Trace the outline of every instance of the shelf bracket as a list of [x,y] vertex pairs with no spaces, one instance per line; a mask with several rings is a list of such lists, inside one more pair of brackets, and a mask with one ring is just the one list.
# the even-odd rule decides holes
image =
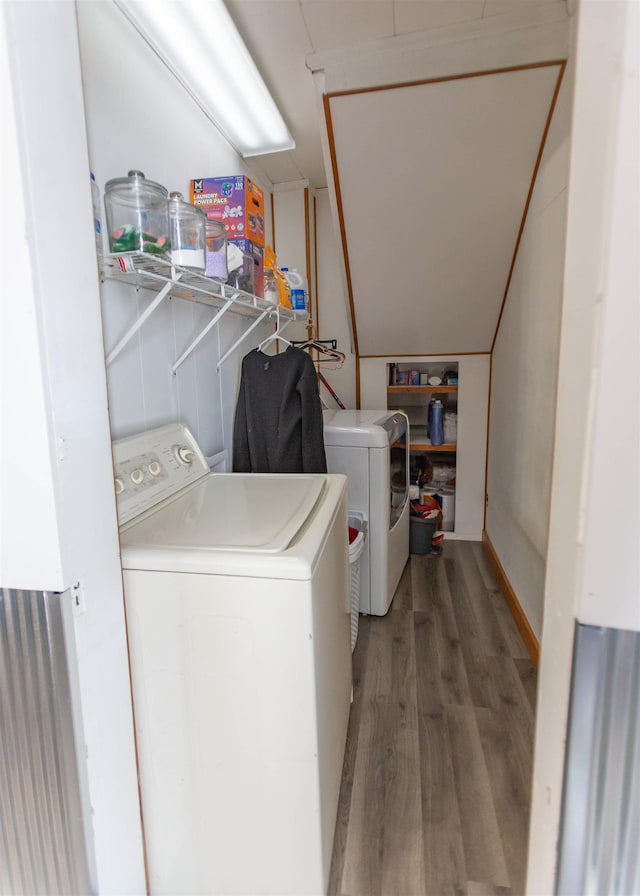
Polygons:
[[151,315],[171,291],[175,284],[181,277],[181,273],[177,273],[174,279],[166,283],[158,293],[154,299],[124,335],[108,355],[106,359],[106,367],[110,365],[126,346],[142,325]]
[[[103,260],[103,275],[135,286],[153,289],[159,281],[163,285],[150,304],[131,326],[106,358],[107,367],[113,362],[144,323],[168,295],[203,303],[211,306],[212,301],[225,303],[212,319],[171,367],[171,371],[174,375],[198,344],[220,320],[227,311],[236,307],[238,311],[257,318],[234,345],[217,362],[217,370],[255,327],[269,315],[276,314],[278,323],[277,331],[270,339],[275,338],[291,321],[308,319],[307,313],[285,310],[266,302],[260,298],[224,284],[191,270],[178,268],[164,258],[147,256],[142,253],[126,253],[122,255],[107,255]],[[280,327],[281,311],[286,320]]]
[[207,334],[219,321],[227,311],[234,303],[234,299],[228,299],[218,312],[204,328],[172,366],[171,370],[174,375],[182,364],[193,351],[200,342]]
[[217,362],[216,369],[219,370],[224,362],[246,338],[262,321],[271,311],[266,310],[256,319],[232,346],[225,353]]

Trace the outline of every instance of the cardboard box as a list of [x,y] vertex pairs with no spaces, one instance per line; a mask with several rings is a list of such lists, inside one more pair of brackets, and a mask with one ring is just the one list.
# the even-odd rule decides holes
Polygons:
[[264,247],[265,241],[264,214],[264,194],[261,188],[243,174],[227,177],[198,178],[190,181],[190,200],[192,204],[204,211],[207,217],[224,222],[228,239],[248,239],[260,247]]
[[233,239],[228,239],[228,244],[233,244],[243,252],[243,264],[239,271],[240,277],[234,272],[230,272],[228,282],[241,288],[245,288],[245,284],[251,284],[251,288],[244,290],[252,293],[260,298],[264,297],[264,249],[248,239]]

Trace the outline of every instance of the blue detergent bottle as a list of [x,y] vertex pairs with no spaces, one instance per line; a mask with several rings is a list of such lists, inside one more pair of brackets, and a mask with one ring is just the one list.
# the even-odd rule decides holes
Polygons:
[[430,408],[430,416],[429,437],[432,445],[442,445],[444,442],[444,410],[441,400],[435,399]]

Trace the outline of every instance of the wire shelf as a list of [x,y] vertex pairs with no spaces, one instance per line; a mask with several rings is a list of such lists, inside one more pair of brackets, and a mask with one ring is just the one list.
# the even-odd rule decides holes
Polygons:
[[112,363],[142,325],[167,296],[212,305],[220,310],[172,367],[173,374],[201,340],[220,320],[228,311],[253,317],[258,319],[235,345],[221,359],[218,366],[225,360],[249,332],[266,316],[277,316],[279,329],[281,319],[286,322],[308,320],[307,311],[297,311],[277,305],[237,288],[215,280],[190,269],[173,264],[166,258],[140,253],[107,254],[102,260],[102,272],[104,277],[126,283],[135,287],[153,290],[157,293],[153,301],[135,321],[107,356],[107,366]]

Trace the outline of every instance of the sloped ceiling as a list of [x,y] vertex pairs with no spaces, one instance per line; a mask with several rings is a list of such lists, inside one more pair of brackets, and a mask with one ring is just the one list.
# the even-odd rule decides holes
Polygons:
[[345,291],[349,305],[354,350],[359,356],[490,352],[503,305],[541,149],[567,54],[572,0],[366,0],[224,0],[285,117],[298,146],[291,152],[258,158],[254,164],[274,183],[306,179],[312,189],[328,185],[336,234],[341,241]]
[[329,96],[326,103],[347,279],[357,352],[364,355],[488,352],[491,348],[549,115],[562,66],[556,64]]

